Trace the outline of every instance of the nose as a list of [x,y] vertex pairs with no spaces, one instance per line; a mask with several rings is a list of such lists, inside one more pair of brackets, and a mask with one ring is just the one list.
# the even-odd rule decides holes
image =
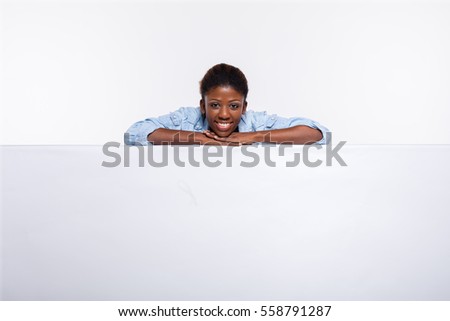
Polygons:
[[219,111],[219,114],[218,115],[220,119],[224,120],[228,120],[230,117],[229,108],[228,110],[227,106],[222,106]]

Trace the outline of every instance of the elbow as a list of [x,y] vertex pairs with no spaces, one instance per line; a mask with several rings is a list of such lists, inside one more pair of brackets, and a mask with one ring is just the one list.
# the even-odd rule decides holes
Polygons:
[[318,142],[322,140],[323,138],[323,132],[318,129],[306,126],[299,126],[299,130],[300,130],[298,137],[298,144],[313,144]]
[[312,135],[312,143],[315,143],[321,141],[323,138],[323,134],[321,130],[317,129],[312,130],[314,131]]

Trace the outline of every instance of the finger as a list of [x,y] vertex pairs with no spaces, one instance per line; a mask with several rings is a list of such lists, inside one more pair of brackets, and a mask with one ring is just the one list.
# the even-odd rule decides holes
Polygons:
[[226,142],[228,143],[223,143],[223,146],[240,146],[243,144],[236,142]]
[[212,138],[214,139],[216,135],[215,135],[208,131],[205,131],[204,133],[207,137]]
[[208,134],[213,136],[217,136],[218,135],[214,132],[209,130],[206,130],[206,134],[207,132]]
[[220,142],[231,143],[233,143],[233,146],[237,146],[241,145],[238,139],[235,140],[229,137],[222,137],[218,136],[215,133],[208,130],[205,130],[204,133],[206,136]]
[[233,142],[219,141],[217,139],[216,143],[217,141],[218,145],[225,146],[240,146],[240,143],[236,142]]
[[214,136],[214,139],[218,141],[225,142],[233,142],[235,141],[228,139],[230,138],[224,137]]
[[217,134],[213,132],[208,131],[207,136],[208,134],[208,137],[216,139],[220,137],[218,136],[217,135]]

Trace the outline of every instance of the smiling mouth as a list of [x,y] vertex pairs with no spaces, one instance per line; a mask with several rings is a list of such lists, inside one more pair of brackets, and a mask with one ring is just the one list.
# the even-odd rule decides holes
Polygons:
[[230,129],[232,125],[232,123],[230,122],[219,122],[215,121],[216,126],[219,130],[224,131],[226,131]]

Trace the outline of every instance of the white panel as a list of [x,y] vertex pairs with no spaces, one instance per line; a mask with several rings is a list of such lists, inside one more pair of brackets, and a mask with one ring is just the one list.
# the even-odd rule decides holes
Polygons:
[[[136,152],[129,167],[105,168],[101,163],[112,159],[102,154],[101,146],[3,147],[3,231],[3,299],[10,300],[450,300],[450,224],[448,191],[450,152],[449,146],[344,146],[339,154],[349,166],[322,166],[311,168],[301,164],[295,167],[283,166],[296,153],[303,152],[301,147],[290,148],[284,157],[277,156],[277,148],[272,147],[272,159],[278,161],[275,169],[262,163],[257,168],[245,168],[238,165],[252,160],[238,148],[233,148],[232,167],[221,166],[216,168],[186,166],[150,167],[138,167]],[[311,160],[324,159],[326,150],[311,152]],[[261,160],[265,154],[263,148],[249,147]],[[204,150],[198,146],[192,156],[199,160]],[[188,148],[181,148],[181,160],[188,160]],[[156,148],[155,156],[161,157],[162,148]]]

